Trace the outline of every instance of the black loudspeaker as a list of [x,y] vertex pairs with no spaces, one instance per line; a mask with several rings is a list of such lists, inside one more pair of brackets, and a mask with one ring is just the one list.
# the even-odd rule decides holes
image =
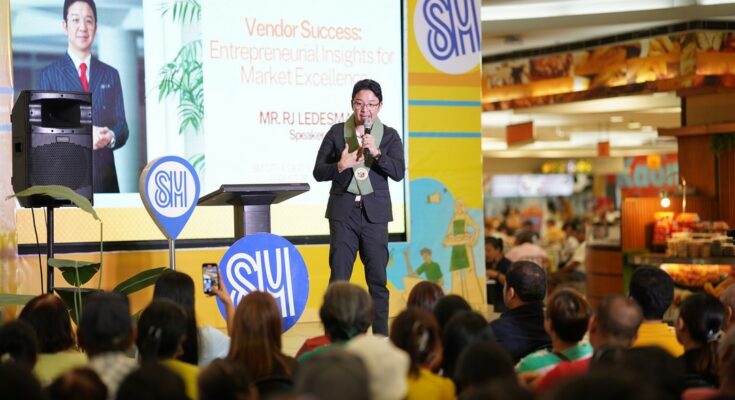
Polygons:
[[[41,185],[64,185],[93,202],[93,185],[92,170],[93,166],[92,139],[92,104],[91,93],[47,91],[21,91],[11,113],[13,166],[12,186],[16,193],[32,186]],[[18,199],[22,207],[53,207],[71,205],[68,201],[47,196],[33,196]]]

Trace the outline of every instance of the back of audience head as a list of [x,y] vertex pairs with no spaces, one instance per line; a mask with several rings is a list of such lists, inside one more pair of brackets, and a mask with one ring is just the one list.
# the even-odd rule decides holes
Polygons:
[[703,349],[694,365],[697,373],[717,376],[717,365],[718,361],[717,348],[725,312],[724,307],[718,299],[706,293],[695,293],[684,299],[679,308],[679,316],[676,322],[676,330],[677,338],[684,346],[688,350],[692,345]]
[[538,235],[532,228],[525,226],[517,232],[515,236],[515,245],[519,245],[527,243],[534,243],[538,236]]
[[[546,293],[546,275],[543,269],[536,263],[529,261],[518,261],[511,264],[506,274],[506,282],[504,292],[505,298],[516,298],[523,303],[542,302]],[[510,306],[506,300],[506,304]]]
[[723,393],[735,395],[735,330],[730,329],[724,336],[720,342],[718,352],[719,361],[720,391]]
[[446,325],[442,333],[442,344],[443,354],[441,366],[443,375],[447,377],[453,377],[455,370],[457,360],[464,349],[473,343],[482,340],[495,340],[491,335],[491,330],[487,328],[487,322],[483,316],[476,312],[469,311],[456,314]]
[[438,324],[440,332],[441,333],[449,320],[457,314],[462,312],[471,311],[472,309],[468,302],[460,296],[454,294],[450,294],[439,299],[434,307],[433,312]]
[[620,369],[609,369],[602,371],[595,371],[563,382],[544,399],[551,400],[587,400],[591,399],[600,400],[639,400],[660,399],[659,394],[654,387],[644,380],[627,371]]
[[632,299],[619,294],[614,294],[608,296],[601,301],[595,314],[590,323],[590,344],[596,349],[603,345],[629,347],[634,343],[637,337],[637,333],[643,319],[642,313],[640,308],[636,301]]
[[41,353],[54,353],[72,348],[76,341],[71,325],[71,320],[68,309],[61,299],[52,294],[46,294],[37,296],[30,300],[23,308],[18,318],[25,321],[31,325],[36,333]]
[[9,321],[0,326],[0,362],[13,365],[27,371],[32,371],[37,360],[39,347],[36,335],[33,329],[27,322],[20,320]]
[[359,357],[340,348],[333,348],[316,355],[300,365],[294,380],[295,391],[300,395],[304,395],[317,400],[339,400],[343,399],[362,400],[371,400],[370,385],[367,368]]
[[142,362],[147,362],[172,358],[182,351],[182,344],[186,334],[186,316],[184,310],[174,302],[166,300],[154,300],[142,313],[138,322],[138,334],[136,342]]
[[184,382],[180,376],[168,368],[157,363],[147,363],[131,373],[123,380],[118,390],[116,400],[188,400]]
[[183,353],[177,359],[193,365],[197,365],[199,356],[199,337],[197,327],[195,308],[195,288],[193,279],[187,274],[176,271],[167,271],[160,275],[155,284],[153,298],[156,299],[166,299],[174,302],[183,308],[186,314],[187,318],[186,339],[183,345]]
[[409,294],[407,302],[407,307],[414,307],[422,309],[429,312],[433,311],[434,307],[437,303],[444,295],[443,289],[435,283],[428,281],[421,281],[412,288]]
[[20,368],[12,363],[4,362],[0,364],[0,392],[0,400],[15,400],[19,399],[28,400],[45,400],[40,382],[38,381],[30,370],[26,368]]
[[123,294],[112,292],[91,293],[85,302],[78,330],[78,339],[80,347],[85,350],[90,357],[107,352],[115,352],[127,350],[133,342],[133,330],[128,300]]
[[649,267],[642,267],[636,269],[633,273],[631,279],[629,292],[631,297],[638,303],[642,311],[644,319],[649,321],[662,320],[664,314],[671,304],[673,300],[674,290],[674,284],[672,278],[664,271],[659,268]]
[[574,289],[566,288],[555,291],[549,298],[546,309],[546,318],[545,322],[547,331],[552,333],[562,341],[566,343],[577,343],[583,338],[587,330],[591,313],[591,308],[586,299]]
[[366,332],[372,323],[373,317],[373,308],[372,301],[368,293],[362,287],[346,282],[335,282],[329,286],[324,296],[323,302],[319,310],[319,315],[325,330],[325,334],[334,342],[344,342],[355,336]]
[[408,388],[407,379],[410,362],[408,355],[380,336],[368,335],[360,335],[347,343],[344,349],[360,358],[368,371],[368,379],[370,387],[370,397],[374,400],[399,400],[405,398]]
[[459,393],[463,395],[469,391],[471,391],[480,386],[495,382],[503,381],[517,383],[514,369],[513,360],[509,353],[497,344],[492,342],[483,340],[471,344],[465,348],[459,356],[453,378],[457,385]]
[[48,400],[106,400],[108,393],[107,388],[97,373],[88,368],[76,368],[61,375],[48,386],[45,390]]
[[726,316],[725,320],[723,324],[723,330],[729,331],[732,326],[735,325],[735,285],[730,285],[722,293],[719,298],[725,307],[726,312]]
[[199,395],[199,400],[257,400],[257,391],[244,366],[228,360],[220,359],[216,359],[200,372],[198,379]]
[[416,378],[422,367],[434,370],[438,368],[442,359],[441,340],[438,329],[438,325],[433,315],[424,310],[416,308],[408,308],[401,312],[392,322],[390,332],[390,339],[395,346],[403,350],[408,354],[410,361],[409,373]]
[[667,351],[657,346],[646,346],[626,349],[618,347],[609,348],[613,351],[607,352],[605,358],[590,363],[590,371],[604,373],[612,369],[626,371],[637,377],[642,382],[648,382],[658,393],[658,398],[668,400],[679,400],[683,391],[686,378],[684,365]]
[[458,397],[461,400],[534,400],[535,398],[533,393],[527,389],[519,385],[515,382],[511,382],[506,380],[497,381],[474,388],[472,390],[464,392]]
[[272,295],[265,292],[255,291],[242,298],[237,307],[234,318],[230,349],[227,359],[245,364],[252,379],[256,380],[273,375],[291,375],[291,367],[286,357],[282,352],[282,320],[280,311]]

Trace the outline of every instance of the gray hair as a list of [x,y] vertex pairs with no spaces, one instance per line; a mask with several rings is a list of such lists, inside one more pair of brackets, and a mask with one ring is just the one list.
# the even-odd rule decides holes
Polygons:
[[346,341],[353,337],[366,332],[372,323],[374,311],[372,301],[366,290],[356,285],[346,282],[336,282],[331,284],[325,293],[323,303],[319,310],[319,315],[327,335],[334,342]]

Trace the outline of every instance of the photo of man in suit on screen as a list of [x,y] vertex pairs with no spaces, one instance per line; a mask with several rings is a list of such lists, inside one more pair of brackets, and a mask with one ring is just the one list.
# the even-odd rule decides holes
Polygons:
[[129,131],[125,116],[122,89],[118,70],[92,56],[91,52],[97,29],[97,10],[94,0],[65,0],[63,10],[63,27],[68,39],[67,53],[41,71],[38,90],[81,91],[92,93],[93,147],[94,166],[93,170],[94,184],[94,192],[103,193],[119,193],[119,188],[113,151],[122,147],[128,139]]

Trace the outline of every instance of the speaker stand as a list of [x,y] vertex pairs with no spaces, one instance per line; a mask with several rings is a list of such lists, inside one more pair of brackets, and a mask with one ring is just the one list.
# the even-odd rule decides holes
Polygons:
[[46,228],[47,232],[47,293],[49,294],[53,293],[54,287],[54,268],[48,264],[48,260],[54,257],[54,207],[46,207],[47,213],[47,224]]

